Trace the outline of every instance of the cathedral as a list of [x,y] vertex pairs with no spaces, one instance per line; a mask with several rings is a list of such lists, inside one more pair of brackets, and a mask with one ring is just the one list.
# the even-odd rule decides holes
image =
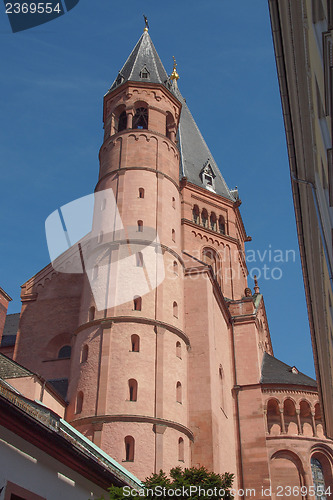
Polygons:
[[[218,473],[234,472],[236,497],[273,498],[329,498],[329,488],[333,488],[333,442],[324,436],[316,381],[274,357],[263,297],[256,280],[252,291],[247,281],[248,273],[245,256],[245,243],[250,240],[242,220],[237,189],[229,189],[179,89],[176,63],[170,76],[166,72],[146,28],[104,98],[104,139],[99,153],[100,165],[94,200],[91,232],[56,253],[53,262],[22,285],[22,307],[20,315],[7,315],[0,351],[22,366],[49,381],[67,403],[65,420],[141,480],[161,469],[167,472],[173,467],[203,466]],[[71,240],[70,208],[62,210],[63,241]],[[57,224],[55,215],[49,222],[51,228]],[[16,337],[10,346],[9,337]]]

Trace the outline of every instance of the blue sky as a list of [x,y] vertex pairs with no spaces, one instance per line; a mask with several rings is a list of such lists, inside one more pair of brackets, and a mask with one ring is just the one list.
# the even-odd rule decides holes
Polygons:
[[[148,16],[151,37],[167,71],[172,71],[172,55],[176,57],[180,76],[179,87],[230,188],[238,186],[242,202],[241,211],[247,232],[253,239],[246,247],[253,259],[248,264],[249,269],[266,267],[266,279],[260,278],[259,285],[265,299],[275,356],[314,377],[312,353],[299,255],[280,100],[271,34],[267,0],[243,0],[232,2],[225,0],[156,2],[152,0],[118,2],[110,0],[80,0],[79,5],[67,14],[45,25],[20,33],[12,34],[2,3],[0,8],[1,72],[0,76],[2,133],[0,137],[1,163],[1,201],[0,220],[2,235],[0,242],[1,272],[0,285],[14,298],[8,312],[20,311],[19,286],[49,263],[44,226],[46,217],[60,206],[93,191],[98,176],[98,151],[102,141],[102,107],[103,97],[143,31],[143,13]],[[277,255],[285,261],[287,250],[295,250],[296,262],[289,251],[289,262],[273,262]]]

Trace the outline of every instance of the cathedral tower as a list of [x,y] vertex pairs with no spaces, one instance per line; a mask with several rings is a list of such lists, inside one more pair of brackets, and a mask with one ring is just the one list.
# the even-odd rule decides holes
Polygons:
[[256,281],[254,293],[248,288],[245,243],[249,240],[242,221],[237,189],[229,189],[178,88],[176,64],[171,75],[167,75],[146,29],[104,98],[104,139],[99,153],[100,165],[99,177],[95,190],[92,231],[57,258],[57,265],[48,265],[22,286],[22,308],[14,355],[15,360],[52,383],[68,402],[65,419],[127,469],[141,479],[161,469],[167,472],[173,467],[203,466],[218,473],[231,472],[235,474],[234,488],[254,489],[256,498],[270,498],[269,488],[281,485],[309,488],[313,483],[311,471],[323,470],[326,485],[333,485],[331,442],[323,437],[316,382],[274,358],[263,298]]

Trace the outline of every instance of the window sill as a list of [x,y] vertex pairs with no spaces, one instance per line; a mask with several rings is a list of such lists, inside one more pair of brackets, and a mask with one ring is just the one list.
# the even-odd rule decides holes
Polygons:
[[63,358],[56,358],[44,360],[41,362],[47,362],[62,361],[70,360],[72,358],[70,357],[65,357]]

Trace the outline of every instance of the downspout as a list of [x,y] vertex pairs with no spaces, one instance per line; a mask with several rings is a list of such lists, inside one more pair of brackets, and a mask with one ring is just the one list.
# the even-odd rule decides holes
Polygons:
[[[244,490],[243,464],[242,450],[241,445],[241,432],[240,427],[239,404],[238,395],[241,387],[238,384],[237,376],[236,359],[235,347],[234,336],[234,319],[232,316],[231,320],[232,332],[232,336],[231,340],[232,344],[232,351],[233,355],[232,359],[234,376],[234,386],[232,390],[234,397],[234,409],[236,416],[237,421],[236,424],[236,447],[238,451],[237,454],[237,474],[239,478],[239,490]],[[244,495],[240,497],[240,498],[244,498]]]

